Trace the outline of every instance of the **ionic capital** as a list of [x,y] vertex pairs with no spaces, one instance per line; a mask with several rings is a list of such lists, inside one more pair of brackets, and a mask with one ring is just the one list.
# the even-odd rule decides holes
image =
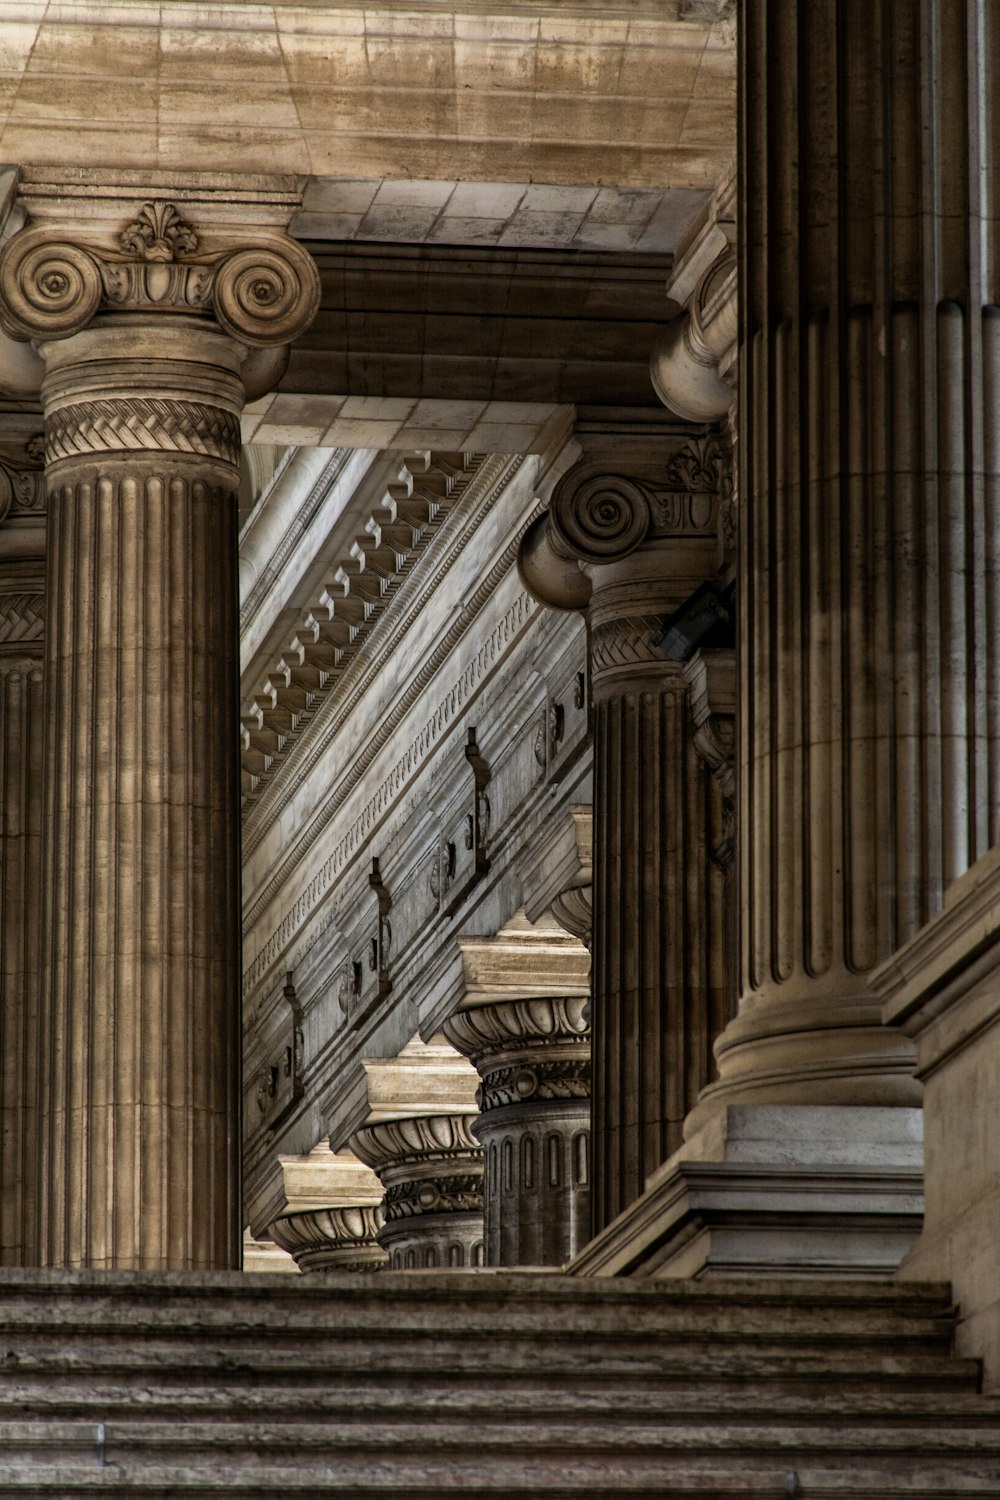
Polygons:
[[654,346],[650,361],[651,381],[660,399],[670,410],[690,421],[714,421],[724,417],[734,402],[733,376],[738,334],[737,266],[735,248],[735,182],[732,177],[718,186],[702,223],[675,264],[667,288],[669,297],[684,309],[668,323]]
[[730,468],[728,447],[719,433],[705,428],[685,431],[679,423],[656,453],[617,459],[614,450],[583,458],[565,473],[554,488],[548,511],[529,527],[520,545],[518,564],[524,584],[540,602],[554,608],[582,610],[590,607],[595,590],[642,580],[653,598],[681,600],[716,569],[721,551]]
[[[241,193],[232,183],[186,185],[163,181],[144,191],[142,182],[107,182],[103,173],[83,185],[36,181],[28,173],[20,194],[29,222],[0,249],[0,326],[9,337],[39,346],[70,338],[91,326],[101,313],[159,319],[177,313],[218,328],[249,350],[271,350],[289,343],[309,326],[320,302],[319,276],[311,256],[283,230],[296,202],[295,193],[260,190]],[[280,376],[280,364],[272,354],[255,356],[252,386]]]
[[590,1092],[590,1034],[587,1015],[589,996],[527,999],[461,1009],[445,1022],[444,1029],[451,1042],[473,1061],[482,1079],[478,1094],[482,1114],[498,1108],[559,1100],[588,1099]]
[[388,1264],[388,1257],[375,1238],[385,1221],[380,1208],[367,1205],[350,1205],[297,1212],[280,1217],[271,1226],[272,1239],[294,1258],[302,1272],[345,1271],[370,1273],[382,1270]]

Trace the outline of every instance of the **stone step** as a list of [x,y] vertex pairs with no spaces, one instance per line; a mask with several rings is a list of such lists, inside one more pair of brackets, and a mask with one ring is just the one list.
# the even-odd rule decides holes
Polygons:
[[1000,1496],[1000,1405],[977,1394],[977,1365],[949,1355],[954,1316],[947,1287],[877,1283],[582,1281],[555,1274],[447,1273],[301,1278],[17,1272],[0,1279],[0,1495],[274,1496],[495,1494],[513,1497],[601,1495],[800,1496],[904,1497]]
[[626,1337],[654,1334],[666,1342],[706,1339],[713,1345],[809,1344],[819,1338],[834,1344],[876,1346],[885,1339],[946,1347],[951,1335],[953,1309],[946,1287],[838,1282],[643,1282],[586,1280],[554,1274],[508,1273],[386,1273],[371,1279],[333,1274],[302,1279],[228,1273],[211,1276],[175,1274],[159,1278],[118,1273],[5,1272],[0,1283],[0,1332],[50,1334],[100,1329],[104,1335],[154,1333],[159,1341],[188,1336],[193,1328],[235,1340],[245,1333],[266,1342],[368,1336],[391,1324],[395,1339],[439,1332],[443,1321],[466,1337],[534,1336],[541,1317],[554,1334]]
[[543,1495],[549,1500],[606,1500],[625,1494],[658,1497],[698,1496],[700,1500],[741,1500],[748,1495],[768,1500],[845,1500],[944,1500],[967,1496],[996,1500],[1000,1471],[975,1460],[930,1465],[921,1458],[876,1460],[865,1457],[834,1467],[799,1457],[755,1467],[718,1460],[663,1459],[618,1454],[602,1460],[599,1466],[567,1452],[541,1461],[496,1462],[489,1456],[437,1460],[411,1457],[397,1466],[363,1455],[338,1459],[335,1465],[262,1463],[257,1472],[222,1470],[210,1460],[181,1465],[116,1463],[45,1463],[29,1474],[20,1466],[0,1460],[0,1493],[58,1496],[62,1500],[94,1494],[133,1495],[152,1500],[181,1496],[194,1500],[225,1494],[255,1500],[287,1494],[321,1500],[333,1495],[407,1496],[407,1500],[439,1500],[439,1496],[485,1494],[529,1500]]
[[55,1457],[94,1452],[101,1429],[106,1458],[136,1463],[167,1452],[180,1461],[221,1453],[232,1471],[266,1462],[289,1462],[298,1458],[335,1463],[365,1454],[386,1462],[404,1454],[473,1455],[520,1460],[556,1451],[582,1454],[619,1448],[631,1454],[682,1456],[738,1454],[749,1464],[783,1453],[888,1457],[946,1457],[955,1453],[991,1464],[1000,1482],[1000,1435],[994,1413],[956,1423],[925,1420],[919,1425],[888,1416],[876,1422],[752,1421],[740,1418],[665,1421],[661,1414],[650,1413],[646,1420],[619,1413],[587,1414],[585,1422],[571,1416],[540,1413],[533,1419],[496,1417],[475,1422],[424,1413],[416,1420],[387,1421],[370,1414],[342,1414],[336,1424],[294,1419],[283,1422],[185,1419],[184,1424],[129,1417],[116,1422],[21,1420],[0,1422],[0,1451],[6,1459],[39,1456]]
[[808,1381],[783,1374],[761,1380],[756,1370],[703,1381],[678,1372],[669,1378],[646,1374],[609,1383],[604,1377],[568,1380],[559,1375],[543,1380],[491,1376],[488,1382],[430,1380],[419,1370],[397,1370],[392,1378],[362,1384],[342,1372],[317,1387],[293,1376],[284,1385],[256,1381],[254,1385],[194,1383],[179,1377],[172,1384],[151,1370],[130,1384],[88,1377],[0,1381],[0,1420],[11,1421],[27,1410],[43,1419],[106,1421],[124,1415],[145,1420],[163,1416],[223,1415],[235,1421],[278,1420],[338,1420],[344,1416],[418,1420],[461,1413],[478,1421],[519,1419],[524,1416],[624,1412],[639,1416],[655,1414],[659,1420],[713,1420],[721,1410],[743,1420],[762,1416],[869,1423],[887,1420],[918,1426],[928,1420],[959,1423],[980,1415],[996,1418],[997,1402],[975,1394],[978,1368],[973,1361],[957,1362],[961,1375],[948,1386],[943,1377],[930,1388],[893,1380],[889,1389],[884,1375],[847,1383],[826,1374]]

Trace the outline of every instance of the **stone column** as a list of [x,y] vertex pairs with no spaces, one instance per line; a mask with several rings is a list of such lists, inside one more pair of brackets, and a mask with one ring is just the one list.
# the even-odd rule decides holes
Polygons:
[[30,225],[7,243],[0,258],[0,303],[7,332],[32,340],[42,356],[49,519],[46,639],[44,962],[40,1016],[42,1158],[38,1253],[42,1265],[203,1270],[239,1265],[239,1075],[238,661],[235,528],[240,415],[248,380],[250,347],[282,345],[306,324],[318,302],[318,279],[312,262],[274,223],[294,206],[290,195],[260,193],[263,228],[188,222],[183,201],[120,202],[117,238],[107,226],[109,188],[79,230],[53,223],[47,184],[24,186]]
[[324,1141],[304,1156],[277,1155],[271,1168],[247,1203],[247,1217],[252,1235],[266,1236],[290,1255],[303,1273],[340,1270],[374,1272],[385,1268],[389,1258],[376,1239],[385,1219],[381,1209],[382,1186],[374,1172],[347,1150],[332,1152]]
[[521,547],[520,564],[525,583],[544,604],[588,609],[594,722],[593,897],[593,1224],[599,1229],[641,1194],[647,1176],[679,1145],[684,1116],[711,1075],[711,1042],[725,1021],[723,879],[710,857],[711,803],[719,794],[691,740],[684,666],[666,659],[654,640],[674,611],[715,575],[720,559],[720,511],[726,479],[725,453],[713,432],[664,421],[653,435],[588,435],[589,452],[556,486],[548,513],[532,525]]
[[39,979],[39,913],[41,893],[44,583],[44,520],[42,472],[0,462],[0,1182],[0,1266],[33,1265],[38,1172],[37,1103],[35,1084]]
[[590,1228],[590,1036],[584,1013],[589,1003],[585,995],[565,998],[548,997],[465,1007],[444,1023],[444,1032],[456,1047],[473,1061],[482,1079],[479,1091],[480,1115],[471,1128],[485,1150],[485,1211],[486,1263],[492,1266],[562,1265],[586,1243]]
[[477,1110],[475,1069],[439,1034],[425,1042],[416,1034],[395,1058],[364,1058],[366,1109],[363,1121],[352,1129],[347,1117],[331,1120],[331,1143],[341,1145],[346,1134],[349,1150],[378,1175],[384,1191],[381,1206],[385,1221],[376,1238],[389,1255],[389,1269],[468,1268],[483,1263],[483,1150],[469,1130]]
[[940,908],[944,890],[993,842],[1000,791],[1000,489],[1000,237],[996,224],[1000,15],[991,0],[934,4],[772,6],[753,0],[741,10],[743,302],[741,408],[739,881],[741,890],[740,1013],[718,1044],[720,1079],[696,1111],[695,1126],[722,1102],[767,1101],[883,1106],[919,1103],[911,1043],[882,1021],[866,975]]
[[[662,1275],[733,1271],[893,1274],[921,1223],[921,1094],[911,1040],[883,1021],[869,975],[940,909],[945,890],[994,840],[1000,781],[1000,244],[996,216],[1000,154],[1000,12],[992,0],[794,5],[750,0],[739,9],[741,89],[740,236],[742,263],[740,399],[738,870],[740,897],[739,1012],[716,1044],[719,1073],[687,1121],[687,1141],[643,1204],[649,1261]],[[602,1255],[604,1269],[636,1269],[624,1237]]]

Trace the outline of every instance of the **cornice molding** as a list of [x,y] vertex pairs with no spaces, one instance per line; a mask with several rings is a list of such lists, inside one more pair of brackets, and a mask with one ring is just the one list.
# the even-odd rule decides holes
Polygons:
[[[514,645],[535,614],[536,605],[527,593],[521,592],[482,644],[379,785],[247,969],[244,976],[244,998],[250,994],[284,955],[295,935],[305,926],[315,906],[328,892],[342,869],[403,789],[417,778],[439,743],[499,659]],[[318,813],[303,838],[293,845],[244,916],[244,932],[249,931],[294,869],[337,814],[381,748],[468,627],[468,617],[443,639],[391,715],[384,720],[361,756]],[[475,614],[496,587],[489,574],[481,587],[483,598]],[[513,564],[517,544],[512,544],[504,572]]]
[[[364,646],[346,666],[334,689],[308,719],[280,771],[249,810],[243,827],[243,855],[248,859],[315,768],[331,740],[342,728],[384,669],[400,643],[426,609],[430,601],[525,460],[520,456],[492,455],[483,460],[439,534],[451,543],[427,580],[414,571],[402,580],[392,613],[383,612]],[[456,620],[376,732],[346,779],[345,796],[353,789],[387,739],[492,596],[496,587],[515,562],[521,531],[486,576]],[[450,522],[463,522],[457,536],[452,536]],[[255,918],[246,916],[244,929]],[[315,840],[309,835],[305,849]]]
[[[242,632],[261,606],[270,590],[312,522],[318,510],[352,456],[353,450],[337,448],[318,476],[272,554],[251,587],[240,607],[240,628]],[[273,486],[287,481],[287,464],[280,468],[274,476]]]
[[397,482],[387,487],[378,502],[358,517],[350,550],[328,560],[326,583],[309,603],[298,608],[299,624],[287,644],[274,658],[267,676],[242,713],[245,808],[251,808],[262,793],[262,785],[279,774],[304,730],[337,687],[345,671],[373,633],[403,581],[486,462],[481,456],[416,453],[405,456]]

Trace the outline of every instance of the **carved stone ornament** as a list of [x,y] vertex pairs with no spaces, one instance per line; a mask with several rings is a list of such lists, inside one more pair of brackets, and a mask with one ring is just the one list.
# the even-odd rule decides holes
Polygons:
[[367,1205],[352,1205],[301,1211],[279,1217],[271,1226],[270,1233],[275,1242],[292,1256],[302,1272],[339,1271],[371,1273],[384,1269],[389,1258],[375,1239],[385,1220],[381,1208]]
[[233,412],[207,403],[132,396],[125,398],[93,399],[56,408],[47,419],[47,452],[50,460],[111,450],[147,450],[223,457],[234,463],[238,462],[241,446],[240,421]]
[[583,996],[571,997],[541,997],[466,1008],[455,1013],[444,1024],[445,1034],[455,1047],[472,1060],[482,1078],[477,1098],[482,1113],[512,1105],[545,1100],[586,1099],[590,1093],[590,1033],[586,1013],[589,1001]]
[[20,339],[45,340],[66,338],[86,328],[102,306],[110,310],[173,311],[211,315],[231,336],[255,347],[289,343],[310,324],[320,302],[318,270],[309,254],[291,238],[282,234],[258,245],[199,254],[199,237],[170,202],[145,202],[136,217],[124,227],[115,246],[53,240],[51,228],[41,226],[20,230],[0,250],[0,323],[9,334]]
[[549,522],[553,545],[561,554],[586,562],[600,564],[623,558],[640,546],[649,532],[653,521],[651,497],[642,485],[623,475],[608,474],[606,464],[585,463],[574,466],[557,485],[549,508]]
[[[454,1114],[418,1116],[385,1120],[361,1127],[350,1140],[353,1152],[376,1171],[385,1189],[384,1209],[387,1227],[426,1215],[469,1213],[481,1215],[483,1204],[482,1188],[483,1150],[470,1131],[472,1116]],[[389,1243],[383,1232],[379,1242]]]
[[571,610],[588,609],[593,583],[585,569],[620,563],[647,542],[668,539],[717,543],[723,499],[731,489],[729,448],[721,438],[715,434],[693,438],[666,462],[643,461],[628,475],[609,470],[608,459],[583,459],[566,472],[555,487],[548,511],[531,523],[521,539],[517,568],[528,591],[546,607]]
[[440,1161],[460,1159],[468,1152],[478,1153],[480,1148],[470,1132],[470,1118],[464,1115],[449,1114],[406,1117],[375,1122],[361,1127],[352,1138],[351,1146],[357,1156],[379,1174],[388,1166],[416,1164],[431,1156]]
[[28,468],[0,460],[0,524],[11,514],[42,514],[45,509],[45,495],[44,474],[41,468]]

